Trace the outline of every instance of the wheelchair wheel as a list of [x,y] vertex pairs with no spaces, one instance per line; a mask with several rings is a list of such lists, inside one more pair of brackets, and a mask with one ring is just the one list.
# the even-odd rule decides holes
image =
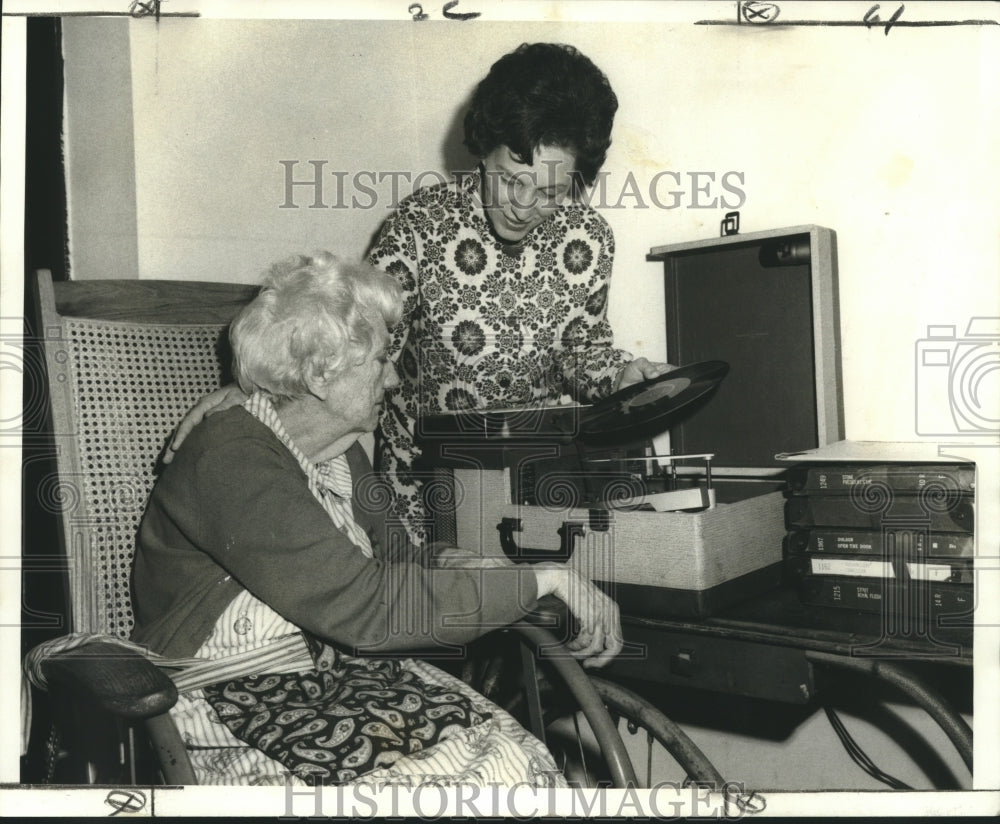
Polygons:
[[[679,726],[648,701],[630,690],[603,678],[590,676],[591,681],[615,721],[631,758],[640,787],[648,788],[654,784],[653,764],[664,756],[656,754],[658,750],[678,764],[686,775],[686,783],[721,789],[725,783],[723,776]],[[560,692],[549,687],[543,691],[546,743],[569,782],[585,786],[599,786],[608,782],[609,778],[596,740],[582,716]]]
[[[489,636],[489,646],[468,658],[462,675],[464,680],[507,711],[537,736],[543,729],[545,742],[569,782],[582,786],[608,785],[610,773],[597,739],[580,710],[580,704],[561,677],[553,677],[549,670],[552,662],[537,659],[530,673],[526,673],[523,662],[518,664],[523,639],[505,632]],[[649,701],[619,684],[588,674],[589,680],[617,726],[639,786],[649,788],[654,782],[654,766],[662,770],[664,757],[678,765],[686,777],[686,783],[721,789],[725,783],[723,776],[680,727]],[[535,697],[540,705],[531,711],[533,700],[525,686],[529,680],[535,683]],[[531,716],[540,714],[540,724]]]

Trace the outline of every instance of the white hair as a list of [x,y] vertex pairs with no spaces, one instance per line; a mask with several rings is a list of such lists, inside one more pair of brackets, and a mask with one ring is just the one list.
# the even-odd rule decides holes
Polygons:
[[263,390],[276,399],[298,398],[308,393],[310,379],[337,372],[364,359],[385,342],[387,334],[400,320],[402,307],[401,289],[393,277],[366,264],[345,262],[326,251],[313,256],[298,256],[274,265],[269,272],[257,297],[240,312],[230,327],[234,375],[244,393]]

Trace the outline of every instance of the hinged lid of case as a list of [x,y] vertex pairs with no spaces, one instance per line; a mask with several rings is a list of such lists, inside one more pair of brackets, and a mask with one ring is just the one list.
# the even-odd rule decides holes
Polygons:
[[716,359],[729,364],[729,373],[706,406],[670,430],[670,451],[678,454],[714,452],[716,472],[722,475],[766,475],[781,472],[775,454],[815,448],[843,438],[843,408],[839,358],[839,328],[834,231],[823,227],[808,225],[653,247],[646,259],[664,263],[667,360],[678,365]]

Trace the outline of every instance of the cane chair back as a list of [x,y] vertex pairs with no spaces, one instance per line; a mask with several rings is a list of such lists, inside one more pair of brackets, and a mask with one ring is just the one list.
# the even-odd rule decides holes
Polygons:
[[58,514],[68,573],[68,631],[102,633],[126,638],[134,626],[129,582],[137,530],[165,447],[175,426],[199,398],[220,386],[228,367],[226,328],[235,314],[256,293],[256,286],[200,282],[123,280],[54,282],[47,270],[37,273],[39,327],[45,359],[58,473],[39,493]]

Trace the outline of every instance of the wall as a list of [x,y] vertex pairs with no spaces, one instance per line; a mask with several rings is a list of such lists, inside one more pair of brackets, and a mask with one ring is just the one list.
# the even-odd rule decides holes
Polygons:
[[[609,161],[604,213],[615,230],[618,248],[609,310],[619,345],[657,359],[665,356],[660,267],[644,260],[650,246],[716,236],[724,213],[739,203],[743,232],[810,223],[837,230],[846,436],[856,440],[913,440],[916,389],[915,346],[931,324],[955,325],[960,336],[970,316],[1000,314],[998,225],[996,135],[1000,129],[1000,28],[893,29],[693,26],[679,23],[499,23],[286,21],[69,19],[64,20],[68,105],[67,134],[73,275],[251,281],[270,260],[323,246],[350,255],[362,255],[393,202],[390,176],[379,185],[377,203],[353,183],[356,173],[439,174],[473,164],[460,145],[461,105],[495,58],[525,40],[569,41],[594,58],[609,76],[622,102]],[[321,204],[310,187],[295,187],[289,204],[282,161],[295,161],[295,180],[312,175],[311,161],[325,161]],[[357,195],[362,208],[339,208],[334,172],[346,174],[346,201]],[[785,749],[783,769],[794,775],[801,757]],[[665,177],[650,194],[658,172],[679,173],[682,186]],[[136,232],[113,232],[132,217]],[[947,387],[933,386],[943,404]]]
[[132,74],[128,27],[109,24],[100,18],[79,17],[68,21],[63,45],[65,66],[65,123],[64,158],[69,182],[67,191],[71,274],[75,277],[138,277],[137,221],[132,98]]

